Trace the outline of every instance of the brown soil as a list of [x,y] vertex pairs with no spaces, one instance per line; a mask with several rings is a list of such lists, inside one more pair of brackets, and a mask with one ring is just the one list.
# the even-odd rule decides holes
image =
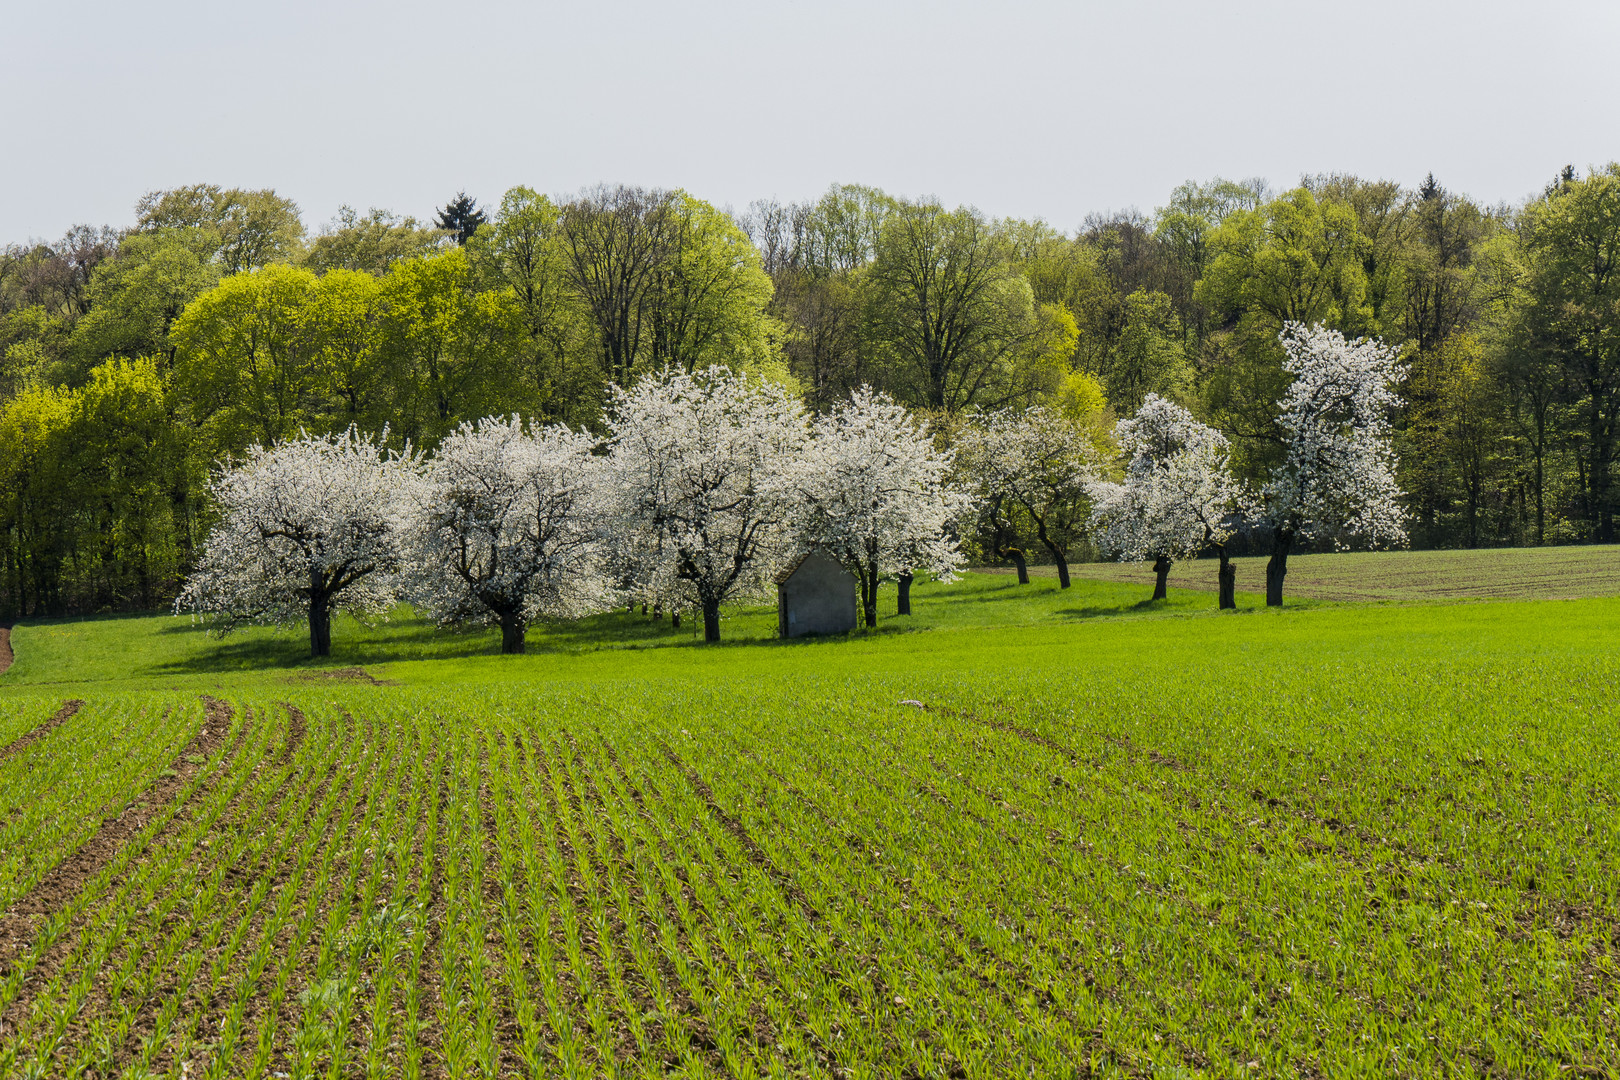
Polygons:
[[81,700],[76,699],[65,702],[51,718],[0,749],[0,761],[16,756],[47,736],[58,727],[76,714],[85,703]]
[[307,719],[300,709],[287,702],[281,702],[282,707],[288,712],[290,720],[288,738],[283,747],[280,759],[283,763],[290,761],[302,743],[307,733]]
[[292,677],[289,681],[303,682],[339,681],[368,683],[375,686],[390,686],[398,684],[388,680],[379,680],[360,667],[348,667],[300,674]]
[[10,643],[10,627],[0,627],[0,674],[4,674],[12,665],[14,658]]
[[32,944],[35,929],[53,914],[69,904],[86,884],[184,788],[205,766],[207,757],[225,742],[234,712],[228,704],[205,697],[206,718],[198,734],[181,750],[171,770],[159,776],[116,817],[105,821],[95,834],[48,873],[27,894],[19,898],[0,919],[0,971],[9,971],[14,960]]

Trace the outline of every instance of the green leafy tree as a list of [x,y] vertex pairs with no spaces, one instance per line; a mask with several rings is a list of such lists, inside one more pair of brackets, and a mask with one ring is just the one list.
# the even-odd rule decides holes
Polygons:
[[947,210],[937,202],[899,202],[884,218],[873,262],[865,280],[867,339],[888,365],[887,380],[899,396],[916,406],[955,412],[976,405],[995,408],[1049,390],[1064,372],[1078,335],[1072,314],[1049,305],[1037,305],[1030,284],[1017,272],[1012,248],[975,209]]
[[[1478,337],[1460,333],[1433,350],[1417,353],[1406,387],[1412,397],[1404,443],[1402,486],[1411,501],[1428,512],[1431,527],[1443,525],[1446,514],[1460,519],[1461,539],[1470,548],[1482,543],[1481,516],[1505,465],[1507,443],[1500,374],[1491,367]],[[1445,534],[1437,528],[1436,540]]]
[[421,225],[415,218],[373,208],[362,216],[353,207],[343,206],[332,223],[310,240],[303,256],[303,264],[319,273],[340,269],[363,271],[382,276],[394,263],[404,259],[423,257],[435,253],[447,242],[442,230]]
[[1276,426],[1276,404],[1291,381],[1284,369],[1279,337],[1286,324],[1320,325],[1352,334],[1364,332],[1372,320],[1356,210],[1344,203],[1319,197],[1303,186],[1253,209],[1230,212],[1209,237],[1210,258],[1195,290],[1195,299],[1209,310],[1213,326],[1204,354],[1203,407],[1220,428],[1241,440],[1234,453],[1234,467],[1255,479],[1277,462],[1283,444]]
[[774,289],[762,266],[759,252],[729,216],[684,192],[676,191],[668,202],[669,246],[653,277],[651,364],[655,367],[671,366],[688,372],[722,363],[736,370],[759,370],[772,364],[784,329],[766,314]]
[[519,307],[525,341],[521,359],[534,413],[549,418],[583,422],[594,417],[599,401],[600,379],[590,351],[590,321],[587,312],[570,289],[568,255],[562,237],[562,209],[541,193],[519,186],[506,193],[492,223],[481,229],[466,247],[473,265],[487,287],[506,291]]
[[65,455],[73,491],[78,606],[97,608],[150,608],[173,595],[192,548],[196,501],[191,494],[202,478],[190,459],[185,429],[173,422],[166,380],[157,362],[150,358],[111,360],[93,369],[85,385],[72,395],[65,432]]
[[1193,371],[1186,354],[1186,343],[1183,328],[1166,293],[1138,290],[1123,299],[1119,332],[1106,350],[1094,360],[1109,400],[1123,411],[1134,412],[1149,393],[1177,401],[1187,398],[1192,389]]
[[209,443],[219,451],[240,449],[255,441],[267,444],[293,434],[319,416],[321,379],[314,344],[306,330],[306,307],[318,280],[310,270],[280,264],[230,276],[192,302],[175,322],[172,337],[175,348],[175,387],[195,421],[206,429]]
[[116,256],[98,266],[90,285],[91,309],[74,327],[68,349],[85,369],[109,357],[163,356],[173,361],[172,328],[188,304],[220,281],[220,267],[213,260],[212,239],[197,229],[166,229],[132,234],[123,241]]
[[10,311],[0,317],[0,401],[30,386],[55,385],[71,382],[71,366],[67,361],[68,345],[74,325],[69,319],[53,314],[44,306],[36,304]]
[[1580,441],[1580,474],[1582,510],[1588,538],[1602,542],[1614,541],[1614,480],[1616,428],[1620,420],[1620,237],[1620,164],[1613,163],[1582,180],[1568,174],[1541,199],[1525,207],[1518,224],[1519,258],[1522,269],[1516,330],[1519,351],[1544,351],[1556,360],[1566,385]]
[[387,407],[392,398],[383,356],[386,317],[383,283],[370,272],[334,268],[317,279],[305,295],[296,318],[314,366],[317,392],[325,411],[323,430],[341,430],[354,423],[368,430],[378,430],[387,423]]
[[224,274],[235,274],[290,260],[299,254],[305,231],[297,204],[269,190],[223,189],[213,184],[200,184],[149,193],[137,203],[138,230],[199,230],[212,240],[213,255]]
[[71,392],[47,386],[26,389],[0,407],[0,443],[7,451],[0,455],[0,540],[4,546],[6,593],[3,609],[8,616],[60,614],[66,610],[63,570],[71,548],[73,491],[69,479],[66,435],[72,408]]
[[462,420],[507,412],[520,407],[520,351],[524,338],[521,309],[509,294],[481,288],[464,248],[456,248],[438,255],[396,263],[381,283],[385,314],[382,343],[392,399],[390,410],[396,435],[427,446],[452,431]]
[[1403,319],[1413,214],[1407,192],[1394,181],[1369,181],[1350,174],[1329,174],[1308,179],[1304,184],[1321,201],[1348,207],[1355,215],[1365,290],[1365,330],[1389,337],[1399,332]]

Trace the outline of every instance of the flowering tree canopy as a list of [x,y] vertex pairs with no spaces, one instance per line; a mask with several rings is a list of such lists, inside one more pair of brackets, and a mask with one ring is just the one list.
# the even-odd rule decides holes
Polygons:
[[1230,606],[1230,572],[1223,545],[1233,529],[1231,518],[1240,491],[1227,466],[1229,443],[1221,433],[1195,419],[1187,410],[1150,392],[1135,416],[1115,424],[1116,439],[1127,458],[1123,483],[1099,482],[1092,485],[1094,536],[1099,546],[1127,561],[1153,560],[1157,577],[1153,600],[1165,598],[1167,573],[1175,560],[1195,557],[1207,546],[1215,546],[1222,553],[1221,606]]
[[719,604],[738,596],[762,592],[772,566],[785,555],[796,496],[793,481],[809,435],[802,407],[780,387],[712,367],[692,374],[667,371],[644,379],[628,390],[614,386],[608,422],[611,448],[606,479],[617,501],[622,526],[635,540],[649,581],[668,576],[688,583],[704,615],[706,641],[719,641]]
[[1010,510],[1021,510],[1033,525],[1038,539],[1054,558],[1061,588],[1069,588],[1068,551],[1085,534],[1090,508],[1090,488],[1097,464],[1097,454],[1085,432],[1071,420],[1041,405],[1020,411],[1002,410],[981,415],[962,432],[960,446],[965,471],[977,485],[977,493],[1002,527]]
[[398,563],[397,524],[399,497],[413,464],[410,457],[385,453],[380,441],[351,429],[339,435],[318,437],[305,434],[269,448],[253,445],[242,462],[225,470],[212,481],[211,493],[222,518],[208,538],[199,566],[176,601],[176,609],[198,611],[223,631],[247,621],[286,623],[308,619],[312,655],[330,655],[330,616],[334,609],[376,614],[394,601],[393,575]]
[[1275,468],[1260,494],[1264,517],[1273,529],[1274,546],[1267,572],[1267,603],[1281,605],[1287,555],[1296,538],[1325,538],[1341,545],[1352,539],[1375,545],[1403,542],[1406,536],[1387,415],[1401,402],[1394,385],[1404,374],[1397,348],[1373,339],[1347,340],[1339,331],[1289,322],[1279,337],[1287,355],[1284,366],[1295,378],[1279,404],[1278,424],[1287,450],[1283,462]]
[[537,617],[580,615],[604,606],[607,594],[601,571],[601,497],[594,437],[559,426],[529,429],[515,416],[463,424],[443,441],[414,484],[404,534],[407,594],[418,607],[444,623],[499,624],[504,653],[523,653],[526,626]]
[[903,589],[912,574],[920,571],[951,578],[963,561],[952,525],[970,506],[970,498],[946,483],[952,455],[936,450],[930,435],[908,411],[884,394],[862,387],[815,422],[812,440],[797,469],[796,489],[802,501],[799,534],[802,545],[820,547],[859,580],[866,626],[877,625],[876,593],[880,580],[889,576],[900,577]]

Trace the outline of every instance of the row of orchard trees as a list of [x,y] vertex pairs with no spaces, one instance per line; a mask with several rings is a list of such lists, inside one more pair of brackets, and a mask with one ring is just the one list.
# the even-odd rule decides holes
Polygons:
[[1267,602],[1280,603],[1288,553],[1299,536],[1389,543],[1403,538],[1387,421],[1398,371],[1394,351],[1374,341],[1349,341],[1335,331],[1291,325],[1284,336],[1296,380],[1282,404],[1286,459],[1252,497],[1230,472],[1226,439],[1156,394],[1114,428],[1122,468],[1087,430],[1044,406],[974,415],[956,434],[954,447],[887,396],[863,386],[816,418],[778,384],[715,367],[695,374],[669,370],[612,392],[605,437],[512,416],[462,424],[426,456],[356,432],[255,446],[212,485],[220,520],[177,606],[200,612],[223,630],[245,620],[308,621],[312,653],[328,655],[333,611],[381,612],[403,599],[444,624],[498,624],[504,653],[523,652],[526,629],[534,619],[577,616],[625,601],[702,613],[706,641],[719,640],[721,605],[762,594],[774,571],[800,552],[816,547],[839,561],[858,581],[865,624],[875,626],[879,585],[897,580],[905,613],[913,575],[949,578],[963,565],[962,537],[975,521],[995,531],[1015,507],[1031,520],[1068,588],[1068,550],[1085,533],[1124,559],[1153,561],[1161,599],[1173,560],[1219,552],[1221,607],[1235,606],[1225,543],[1244,517],[1265,523],[1275,538]]
[[816,545],[840,560],[860,581],[866,622],[875,625],[877,584],[886,577],[924,573],[949,578],[962,563],[952,526],[967,511],[966,497],[945,482],[951,461],[916,420],[887,397],[863,390],[814,421],[781,386],[718,368],[691,375],[670,370],[614,393],[605,440],[561,425],[535,426],[515,416],[462,424],[428,456],[387,450],[384,442],[355,432],[257,446],[213,484],[221,519],[179,602],[227,629],[240,621],[308,621],[312,653],[328,655],[332,612],[377,613],[404,599],[444,624],[498,624],[505,653],[523,652],[526,627],[536,618],[578,616],[627,599],[702,614],[706,641],[719,641],[721,604],[762,593],[771,572],[793,553]]
[[1267,603],[1281,605],[1288,558],[1296,543],[1384,546],[1407,540],[1389,418],[1400,401],[1395,388],[1403,373],[1397,350],[1372,339],[1351,340],[1331,329],[1290,323],[1279,336],[1293,380],[1278,405],[1280,458],[1260,485],[1244,484],[1231,468],[1229,440],[1183,407],[1150,392],[1134,417],[1118,421],[1111,434],[1121,462],[1111,471],[1096,440],[1044,406],[992,413],[961,431],[962,472],[974,485],[992,552],[1016,562],[1021,581],[1028,581],[1024,552],[1005,542],[1025,520],[1056,566],[1061,588],[1069,587],[1068,553],[1087,535],[1099,549],[1127,561],[1151,561],[1156,573],[1155,599],[1165,598],[1172,563],[1210,552],[1218,557],[1219,606],[1235,608],[1235,579],[1227,543],[1241,529],[1262,529],[1271,536],[1271,556],[1267,569]]

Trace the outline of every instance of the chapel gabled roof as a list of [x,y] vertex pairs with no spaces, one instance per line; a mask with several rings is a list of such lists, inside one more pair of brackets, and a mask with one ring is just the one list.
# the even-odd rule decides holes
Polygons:
[[783,585],[797,572],[804,562],[815,549],[811,549],[800,554],[793,559],[780,571],[773,577],[773,584]]

